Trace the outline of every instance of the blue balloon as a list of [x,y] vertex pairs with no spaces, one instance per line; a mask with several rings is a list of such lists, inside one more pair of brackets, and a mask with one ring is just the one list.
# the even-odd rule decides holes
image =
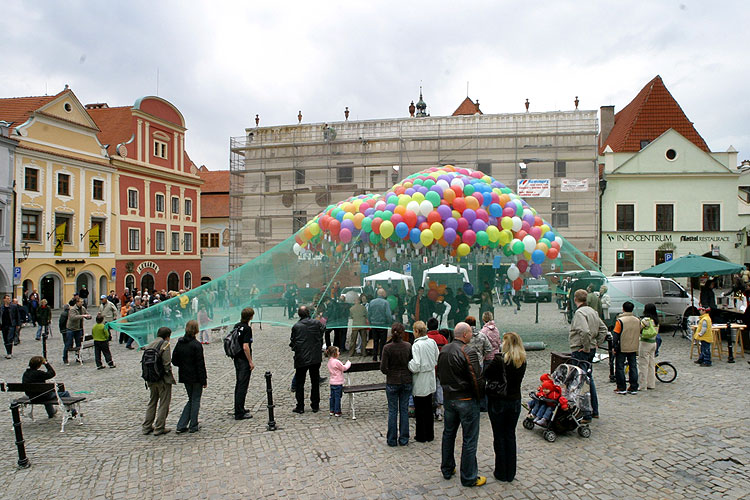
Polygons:
[[399,238],[404,239],[406,238],[409,233],[409,229],[407,224],[404,222],[400,222],[396,225],[395,229],[395,233]]
[[532,261],[537,264],[541,264],[544,261],[546,257],[543,251],[538,249],[537,249],[532,252],[531,257]]
[[545,238],[551,242],[555,240],[555,236],[554,232],[550,231],[549,231],[544,234],[544,238]]
[[483,206],[490,206],[492,199],[491,193],[485,192],[484,192],[482,196],[483,196]]
[[340,210],[336,216],[336,219],[341,222],[342,221],[343,221],[344,216],[346,212],[343,210]]
[[410,240],[414,243],[419,243],[420,241],[421,236],[421,232],[418,228],[414,228],[410,230],[409,234]]
[[502,207],[497,203],[493,203],[489,205],[489,210],[490,214],[494,217],[500,217],[502,214]]

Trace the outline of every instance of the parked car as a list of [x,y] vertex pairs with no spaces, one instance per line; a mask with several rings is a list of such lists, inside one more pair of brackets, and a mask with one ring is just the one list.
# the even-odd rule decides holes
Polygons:
[[360,286],[350,286],[342,289],[341,293],[346,297],[346,302],[353,304],[358,301],[361,294],[364,293],[364,287]]
[[522,300],[525,302],[551,302],[552,298],[552,291],[546,279],[542,278],[527,278],[522,289],[521,288]]
[[659,316],[660,324],[669,325],[687,325],[687,317],[697,315],[697,301],[693,304],[691,295],[679,284],[675,280],[668,278],[647,277],[646,276],[615,276],[608,278],[609,293],[611,300],[611,305],[609,311],[609,317],[604,320],[610,325],[622,311],[622,304],[629,300],[635,304],[635,315],[641,315],[645,304],[652,303],[656,306]]

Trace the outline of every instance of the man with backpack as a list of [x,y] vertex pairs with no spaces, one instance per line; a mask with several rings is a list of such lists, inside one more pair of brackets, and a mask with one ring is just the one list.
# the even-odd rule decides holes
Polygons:
[[251,373],[254,368],[252,356],[252,346],[253,338],[250,322],[254,316],[254,308],[248,306],[242,310],[240,322],[236,324],[224,340],[225,353],[233,359],[236,373],[236,383],[234,397],[234,420],[251,419],[252,415],[244,406],[248,389]]
[[157,436],[169,433],[172,429],[166,429],[165,424],[171,400],[171,388],[176,382],[172,373],[171,362],[171,353],[169,339],[172,333],[169,327],[160,327],[157,333],[157,338],[146,346],[142,358],[142,376],[150,392],[150,397],[142,427],[142,433],[146,435],[152,433]]

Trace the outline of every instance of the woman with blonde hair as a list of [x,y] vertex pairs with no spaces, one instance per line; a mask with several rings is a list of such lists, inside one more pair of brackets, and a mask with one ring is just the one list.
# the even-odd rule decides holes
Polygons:
[[495,464],[494,477],[500,481],[510,482],[514,479],[516,472],[517,455],[515,431],[521,408],[521,385],[526,369],[526,354],[521,337],[517,333],[508,332],[503,335],[501,351],[487,368],[485,372],[485,377],[487,384],[488,410],[494,437]]

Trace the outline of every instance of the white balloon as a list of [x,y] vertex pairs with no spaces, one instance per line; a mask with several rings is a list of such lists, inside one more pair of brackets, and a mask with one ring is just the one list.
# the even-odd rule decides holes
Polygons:
[[438,186],[439,186],[444,190],[449,188],[450,187],[448,183],[448,182],[443,179],[441,179],[436,182],[437,187]]
[[416,201],[411,201],[406,205],[406,209],[413,212],[418,215],[419,214],[419,210],[420,204]]
[[523,212],[523,216],[530,215],[534,216],[531,210],[527,208],[524,208]]
[[427,200],[425,200],[420,203],[419,207],[419,211],[422,215],[426,217],[430,212],[434,210],[434,208],[431,202]]
[[522,241],[524,245],[525,250],[530,253],[535,249],[536,245],[536,241],[533,236],[529,235],[526,235],[523,239]]
[[454,178],[451,182],[451,186],[458,186],[462,189],[464,188],[464,184],[462,180],[458,178]]
[[517,232],[521,229],[522,225],[522,220],[517,216],[513,216],[512,219],[512,228],[513,232]]
[[561,248],[563,244],[563,241],[561,237],[560,236],[556,236],[555,239],[555,243],[556,241]]
[[517,268],[515,264],[513,264],[508,268],[507,272],[507,276],[509,280],[514,281],[519,278],[520,274],[520,270]]
[[293,246],[293,252],[297,255],[299,255],[302,249],[302,248],[299,244],[295,242]]

